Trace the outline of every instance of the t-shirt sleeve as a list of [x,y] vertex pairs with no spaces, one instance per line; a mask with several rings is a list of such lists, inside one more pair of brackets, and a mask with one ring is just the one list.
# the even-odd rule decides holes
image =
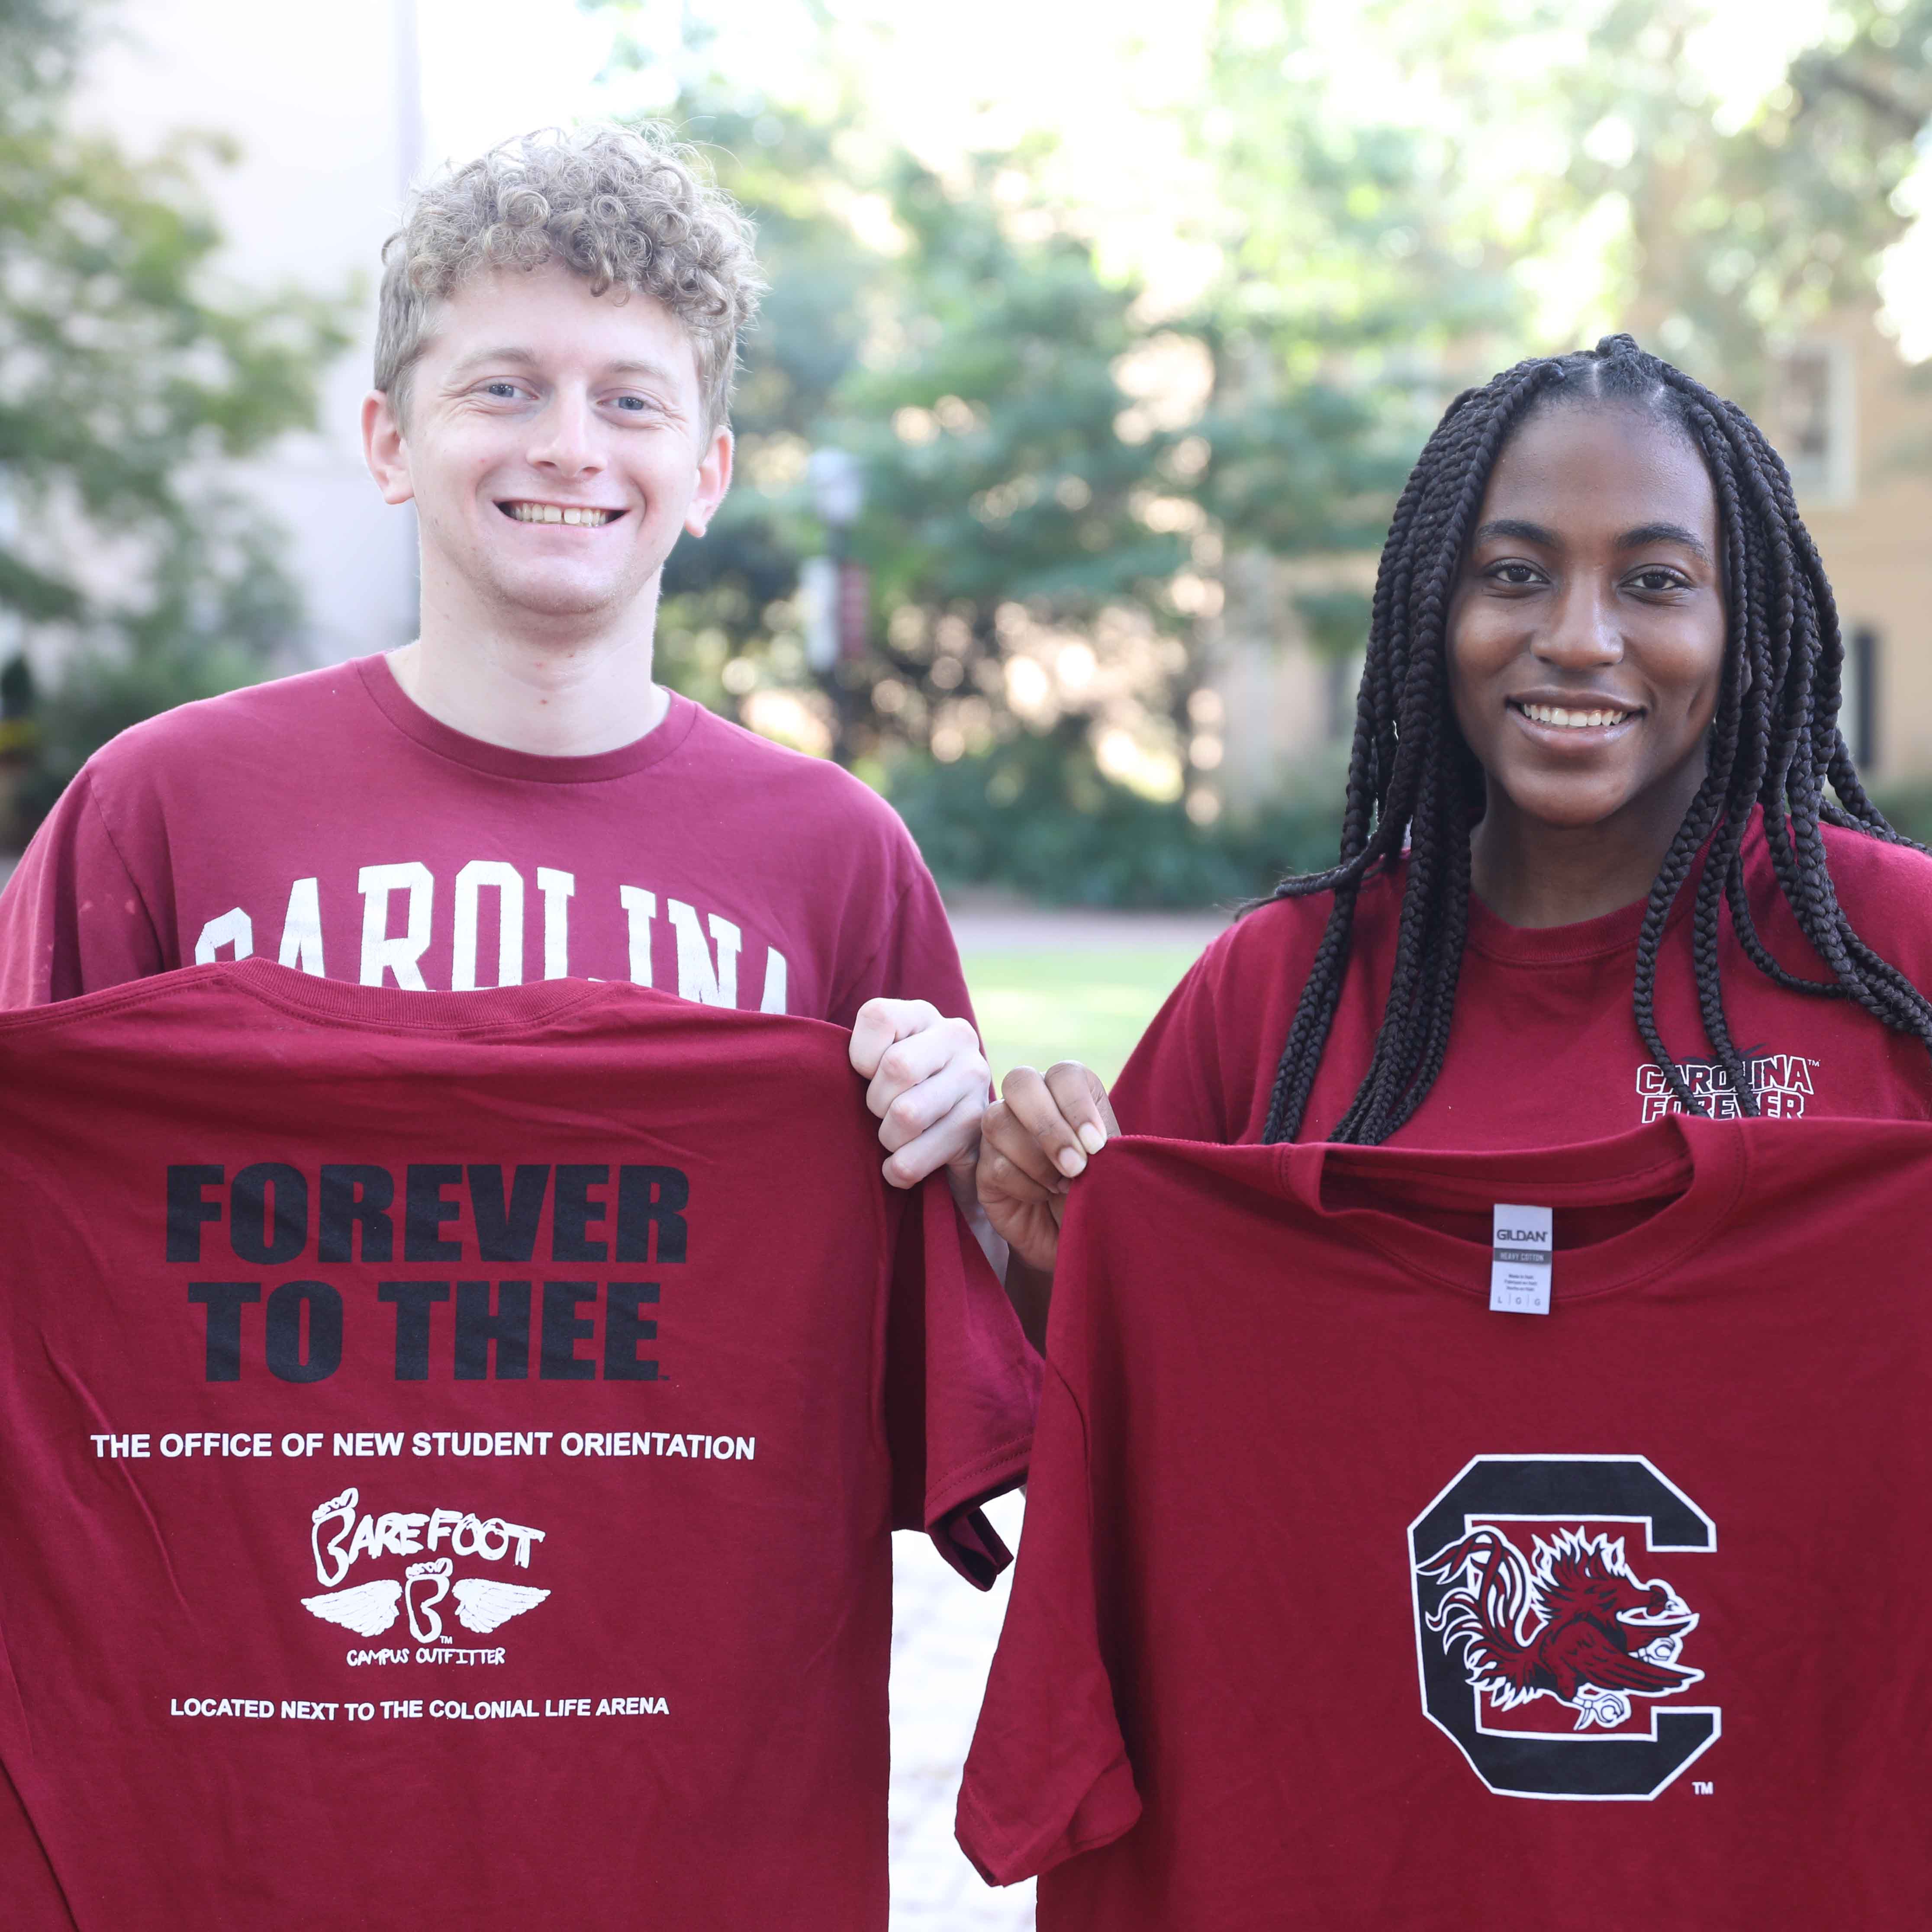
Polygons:
[[980,1506],[1024,1480],[1040,1390],[1040,1360],[1024,1339],[1010,1301],[956,1207],[944,1174],[932,1176],[898,1206],[897,1246],[887,1322],[885,1417],[893,1470],[893,1528],[927,1531],[944,1558],[978,1588],[988,1588],[1011,1558]]
[[109,830],[89,773],[85,770],[68,787],[36,835],[0,898],[0,1008],[13,1009],[43,1004],[148,976],[167,965],[145,898]]
[[[1084,1422],[1075,1394],[1055,1365],[1048,1364],[1040,1406],[1022,1556],[967,1763],[956,1811],[956,1838],[968,1858],[990,1883],[1012,1884],[1119,1838],[1136,1823],[1142,1810],[1099,1643],[1094,1556],[1094,1516]],[[1066,1330],[1056,1306],[1055,1341]]]
[[890,838],[891,858],[884,884],[889,896],[876,945],[868,956],[844,973],[834,991],[832,1010],[826,1016],[832,1023],[850,1028],[864,1001],[874,998],[925,1000],[947,1018],[964,1018],[976,1026],[952,928],[936,884],[904,829],[895,820]]
[[1222,1052],[1217,1002],[1222,996],[1223,944],[1219,941],[1191,968],[1150,1023],[1110,1091],[1109,1099],[1124,1132],[1226,1144],[1238,1137],[1240,1114],[1231,1123],[1222,1084]]

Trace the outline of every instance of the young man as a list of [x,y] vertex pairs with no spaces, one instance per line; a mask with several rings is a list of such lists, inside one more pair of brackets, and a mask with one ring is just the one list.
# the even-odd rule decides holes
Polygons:
[[190,963],[263,954],[313,974],[376,986],[460,989],[569,976],[644,982],[696,1001],[818,1017],[847,1026],[896,1186],[947,1166],[962,1197],[969,1189],[988,1080],[949,927],[929,874],[890,808],[840,770],[763,742],[654,682],[652,644],[663,563],[682,532],[701,536],[730,483],[734,442],[726,417],[738,338],[761,287],[745,220],[676,149],[649,136],[608,128],[512,142],[423,190],[386,249],[374,388],[364,407],[367,460],[387,501],[416,503],[421,538],[421,635],[402,649],[185,706],[128,731],[95,756],[62,798],[0,901],[0,1006],[54,1001]]

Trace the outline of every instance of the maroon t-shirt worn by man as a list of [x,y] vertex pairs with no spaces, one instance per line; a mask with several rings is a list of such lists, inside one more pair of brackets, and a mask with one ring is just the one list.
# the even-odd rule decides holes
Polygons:
[[704,1004],[850,1022],[873,996],[925,998],[950,1016],[971,1016],[944,909],[908,833],[885,802],[837,767],[770,744],[674,694],[662,722],[631,746],[592,757],[542,757],[489,746],[444,726],[408,698],[379,656],[185,706],[131,729],[99,752],[68,788],[0,899],[0,1006],[44,1004],[191,964],[262,956],[311,974],[380,987],[460,990],[571,976],[647,985]]

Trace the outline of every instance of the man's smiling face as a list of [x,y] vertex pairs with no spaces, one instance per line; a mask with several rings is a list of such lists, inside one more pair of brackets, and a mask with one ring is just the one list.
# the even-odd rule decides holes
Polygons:
[[695,352],[682,323],[651,296],[616,290],[596,296],[582,278],[555,263],[532,271],[488,271],[464,284],[435,313],[429,344],[408,376],[400,424],[384,399],[371,399],[370,458],[388,500],[416,502],[424,552],[425,603],[460,586],[505,619],[606,629],[643,599],[652,604],[661,568],[682,530],[701,535],[729,482],[730,432],[706,435]]

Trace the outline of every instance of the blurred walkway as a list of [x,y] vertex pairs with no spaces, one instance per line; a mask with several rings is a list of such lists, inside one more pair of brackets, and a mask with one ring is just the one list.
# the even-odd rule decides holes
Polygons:
[[[1034,1924],[1032,1882],[1003,1890],[987,1886],[958,1850],[952,1832],[960,1777],[1007,1596],[1010,1568],[988,1594],[975,1591],[945,1564],[926,1538],[902,1534],[895,1537],[895,1598],[891,1689],[892,1749],[890,1831],[893,1932],[1029,1932]],[[1009,1547],[1017,1547],[1024,1504],[1014,1495],[998,1499],[988,1511]]]

